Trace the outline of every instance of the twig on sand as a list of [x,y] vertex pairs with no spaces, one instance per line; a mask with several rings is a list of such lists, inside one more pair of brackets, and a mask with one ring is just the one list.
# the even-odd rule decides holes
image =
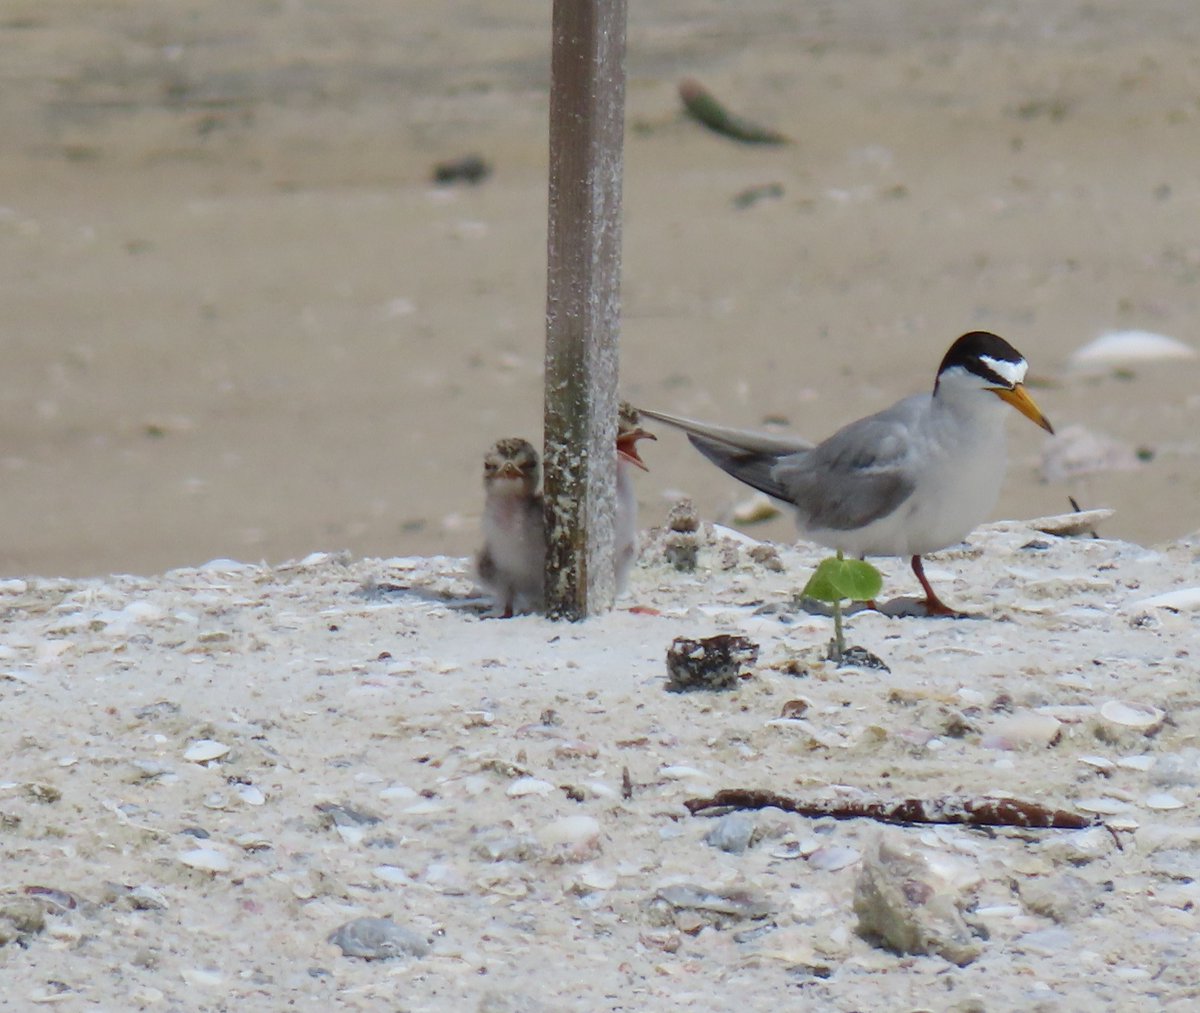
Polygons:
[[1005,826],[1044,829],[1082,829],[1099,824],[1093,818],[1069,811],[1049,808],[1037,803],[1008,798],[960,798],[877,800],[823,800],[803,802],[767,791],[751,789],[725,789],[708,798],[689,799],[683,803],[694,816],[712,810],[776,808],[808,817],[831,817],[837,819],[866,818],[893,824],[962,824],[974,826]]

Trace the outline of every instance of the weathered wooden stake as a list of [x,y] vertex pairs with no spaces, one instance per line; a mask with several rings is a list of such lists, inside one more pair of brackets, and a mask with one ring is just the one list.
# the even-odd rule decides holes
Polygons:
[[626,0],[554,0],[552,20],[552,69],[550,131],[544,483],[548,542],[546,586],[546,609],[552,617],[577,620],[610,608],[615,595],[613,549],[614,535],[623,131],[625,83]]

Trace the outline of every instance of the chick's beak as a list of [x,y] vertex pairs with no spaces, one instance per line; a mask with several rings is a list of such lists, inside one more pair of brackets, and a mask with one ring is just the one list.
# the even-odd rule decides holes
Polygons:
[[1038,407],[1023,384],[1019,383],[1012,388],[991,388],[998,397],[1013,407],[1023,415],[1048,432],[1053,434],[1054,430],[1051,424]]
[[505,461],[500,467],[497,473],[497,478],[514,479],[518,479],[522,477],[522,473],[519,465],[512,461]]
[[618,438],[617,445],[618,456],[630,462],[643,470],[649,470],[638,454],[636,444],[639,439],[646,439],[657,440],[655,435],[639,428],[624,434]]

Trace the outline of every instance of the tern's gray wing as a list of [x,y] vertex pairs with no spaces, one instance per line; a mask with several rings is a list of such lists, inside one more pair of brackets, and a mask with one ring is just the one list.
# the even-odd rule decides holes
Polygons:
[[720,426],[646,409],[638,409],[641,414],[676,427],[692,435],[703,438],[712,443],[726,445],[732,449],[772,455],[777,458],[811,448],[813,444],[795,437],[769,434]]
[[810,529],[847,530],[862,528],[892,513],[912,494],[916,482],[911,470],[913,425],[927,395],[905,400],[878,414],[851,423],[808,452],[779,460],[770,477],[785,491],[781,498],[795,505],[802,526]]
[[691,443],[705,456],[723,470],[749,485],[776,498],[788,500],[787,490],[774,476],[774,470],[780,461],[796,454],[807,452],[813,444],[794,437],[776,435],[719,426],[640,408],[641,415],[661,421],[685,431]]

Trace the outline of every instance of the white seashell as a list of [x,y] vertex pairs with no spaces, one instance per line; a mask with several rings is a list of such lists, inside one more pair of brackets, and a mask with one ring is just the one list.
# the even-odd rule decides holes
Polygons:
[[1156,761],[1153,756],[1146,754],[1143,754],[1120,758],[1116,761],[1118,766],[1122,768],[1144,772],[1150,770]]
[[1105,821],[1105,826],[1114,831],[1119,831],[1132,832],[1138,830],[1140,824],[1134,817],[1120,815],[1111,817]]
[[1109,723],[1142,731],[1149,734],[1160,729],[1166,717],[1165,712],[1152,705],[1126,701],[1110,700],[1100,707],[1100,716]]
[[1112,761],[1104,757],[1087,755],[1089,756],[1081,756],[1077,758],[1078,762],[1105,774],[1110,773],[1116,768],[1116,764]]
[[470,892],[470,887],[459,871],[447,863],[432,863],[423,871],[422,878],[425,884],[444,894],[461,896]]
[[395,885],[406,885],[411,883],[411,879],[403,869],[392,865],[382,865],[375,867],[372,871],[373,875],[384,882]]
[[518,778],[508,787],[506,794],[510,797],[523,797],[531,795],[548,795],[554,791],[554,785],[538,778],[528,776]]
[[203,763],[217,759],[225,755],[230,751],[230,747],[214,740],[206,739],[201,739],[193,742],[183,754],[184,759],[192,762]]
[[255,569],[254,565],[226,558],[216,558],[195,568],[198,573],[208,572],[213,573],[235,573]]
[[1068,363],[1073,367],[1083,369],[1104,369],[1115,365],[1156,361],[1195,359],[1197,353],[1192,347],[1177,339],[1152,332],[1137,330],[1127,330],[1107,333],[1076,350],[1069,358]]
[[1181,808],[1186,804],[1170,793],[1162,792],[1157,792],[1146,797],[1143,804],[1150,809],[1160,811],[1167,811]]
[[229,797],[223,792],[212,792],[205,797],[202,804],[207,808],[215,810],[223,810],[227,808],[229,804]]
[[231,867],[231,861],[223,853],[211,848],[198,848],[180,853],[176,856],[183,864],[198,870],[214,873],[228,872]]
[[572,849],[590,845],[598,840],[600,833],[600,824],[595,818],[584,815],[577,815],[558,818],[544,826],[538,835],[539,839],[543,845],[549,847],[564,846]]
[[418,797],[418,792],[409,786],[402,784],[394,784],[383,789],[377,794],[380,799],[393,800],[410,799]]
[[180,971],[180,976],[190,987],[217,988],[224,986],[224,976],[220,970],[212,968],[187,968]]
[[1027,522],[1029,527],[1041,532],[1061,536],[1068,536],[1086,533],[1096,528],[1101,522],[1110,518],[1115,514],[1115,510],[1108,508],[1098,508],[1036,518]]
[[662,767],[659,771],[659,775],[671,780],[684,780],[693,778],[710,779],[710,775],[695,767],[684,765],[670,765]]
[[577,878],[579,883],[590,890],[609,890],[616,886],[618,879],[617,874],[612,870],[592,863],[588,863],[581,867]]
[[1149,597],[1136,602],[1130,607],[1137,608],[1148,608],[1159,607],[1171,609],[1178,611],[1191,611],[1200,609],[1200,587],[1190,587],[1167,592]]
[[808,858],[808,863],[811,867],[824,871],[836,871],[858,863],[862,856],[860,852],[853,848],[840,846],[823,846],[811,853]]
[[420,801],[402,810],[403,813],[409,815],[428,815],[441,812],[446,809],[446,805],[443,801],[436,799],[428,798]]
[[335,830],[344,842],[352,846],[357,846],[363,841],[365,834],[364,827],[353,825],[335,824]]
[[264,793],[258,788],[251,784],[239,784],[235,788],[236,793],[245,804],[253,806],[260,806],[264,804],[266,800]]
[[1113,815],[1126,812],[1130,809],[1129,803],[1108,796],[1087,798],[1079,800],[1075,803],[1075,807],[1083,811],[1099,815]]

